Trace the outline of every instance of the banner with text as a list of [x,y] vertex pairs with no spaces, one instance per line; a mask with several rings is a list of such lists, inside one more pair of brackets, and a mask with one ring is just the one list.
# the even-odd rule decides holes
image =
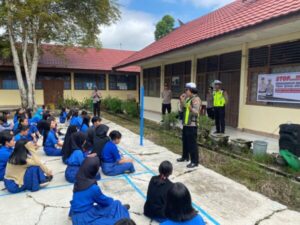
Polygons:
[[257,97],[257,101],[262,102],[268,102],[289,103],[293,103],[300,104],[300,72],[295,73],[289,73],[267,74],[262,74],[258,76]]

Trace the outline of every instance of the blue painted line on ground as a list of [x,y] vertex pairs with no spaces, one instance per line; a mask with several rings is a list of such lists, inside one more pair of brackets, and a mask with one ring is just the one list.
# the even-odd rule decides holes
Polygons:
[[123,175],[123,176],[128,183],[133,187],[135,191],[139,193],[143,198],[145,201],[146,199],[146,195],[140,190],[142,189],[139,189],[129,177],[125,175]]
[[[218,222],[209,214],[203,209],[199,206],[194,203],[193,202],[193,207],[197,210],[204,216],[209,220],[215,225],[220,225],[220,223]],[[133,159],[137,162],[143,167],[149,171],[152,175],[156,175],[153,171],[138,159],[123,148],[119,146],[118,147],[119,149],[127,155]],[[134,187],[141,195],[145,196],[145,200],[146,198],[146,197],[136,185],[130,180],[130,182],[133,184],[130,184],[136,186]]]

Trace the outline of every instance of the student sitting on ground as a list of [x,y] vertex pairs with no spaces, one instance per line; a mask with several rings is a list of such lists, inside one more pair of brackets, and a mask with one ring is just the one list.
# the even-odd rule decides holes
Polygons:
[[122,219],[120,220],[113,225],[136,225],[136,223],[131,219]]
[[86,133],[90,125],[90,117],[87,115],[83,117],[82,124],[80,130],[82,132]]
[[105,145],[102,151],[101,164],[102,170],[105,175],[110,176],[115,176],[121,174],[127,173],[131,173],[135,172],[135,169],[133,164],[133,160],[122,157],[121,156],[117,147],[121,140],[122,134],[118,131],[112,131],[109,136],[111,140],[105,144]]
[[69,216],[71,217],[73,225],[93,224],[94,225],[111,225],[123,218],[129,218],[129,212],[128,214],[129,205],[124,205],[119,201],[113,199],[104,195],[101,190],[97,183],[96,176],[99,170],[100,162],[98,157],[94,157],[90,158],[86,158],[81,167],[76,177],[76,181],[74,185],[73,194]]
[[[76,175],[78,172],[80,167],[85,159],[88,155],[88,150],[89,146],[86,143],[86,134],[85,134],[81,132],[76,132],[71,135],[71,148],[67,149],[63,158],[63,160],[67,165],[67,167],[65,171],[65,177],[67,181],[71,183],[75,183],[76,179]],[[100,174],[97,174],[97,180],[100,180]]]
[[13,151],[13,150],[15,143],[13,135],[8,131],[4,131],[0,132],[0,145],[1,143],[0,151],[0,181],[3,181],[6,167],[8,160]]
[[21,140],[16,143],[15,148],[8,161],[5,174],[4,183],[7,190],[12,193],[16,193],[21,192],[27,190],[34,191],[38,191],[42,187],[48,184],[52,179],[52,173],[40,160],[37,156],[34,146],[31,142]]
[[61,148],[63,146],[63,142],[60,140],[58,138],[55,131],[57,125],[56,120],[54,117],[50,117],[47,121],[47,127],[45,127],[44,132],[44,137],[43,142],[44,150],[47,156],[60,156],[62,155]]
[[77,132],[78,130],[76,126],[69,126],[66,133],[64,140],[64,142],[62,148],[62,159],[65,164],[66,164],[65,159],[67,158],[66,154],[68,154],[68,153],[72,147],[72,143],[71,140],[72,134]]
[[37,124],[41,119],[42,121],[43,115],[43,110],[40,106],[40,109],[39,107],[32,118],[31,117],[30,123],[35,123],[36,126]]
[[167,196],[168,191],[169,191],[173,184],[168,178],[172,174],[173,168],[172,164],[168,161],[165,161],[160,164],[159,169],[159,175],[151,178],[150,182],[148,187],[147,198],[146,202],[144,206],[144,214],[148,217],[159,222],[162,222],[166,220],[165,211]]
[[34,125],[29,125],[29,121],[28,118],[20,118],[18,128],[15,133],[16,134],[18,134],[20,131],[22,126],[28,126],[29,128],[29,130],[27,136],[27,140],[30,141],[34,141],[32,142],[37,143],[38,138],[40,135],[40,134],[36,126]]
[[24,125],[20,125],[22,126],[18,128],[18,132],[19,131],[15,136],[14,138],[16,142],[20,140],[24,140],[31,141],[28,137],[29,131],[29,126]]
[[168,219],[168,220],[160,224],[163,225],[205,225],[205,223],[201,216],[197,214],[197,212],[194,208],[193,209],[191,196],[189,191],[185,186],[184,184],[180,183],[175,183],[171,188],[168,193],[167,196],[167,200],[166,204],[165,215]]
[[12,131],[14,126],[13,123],[9,123],[7,119],[7,116],[5,115],[1,116],[0,117],[0,132],[6,130]]
[[100,118],[96,116],[92,118],[92,126],[88,128],[87,133],[87,141],[90,146],[93,146],[94,145],[94,141],[95,131],[97,127],[101,125],[101,118]]
[[66,122],[67,116],[66,108],[62,108],[59,118],[60,123],[63,124]]
[[73,112],[72,116],[70,120],[70,124],[68,125],[72,126],[70,125],[75,125],[80,131],[83,120],[81,116],[79,116],[79,112],[76,108]]
[[18,123],[19,118],[23,116],[25,112],[23,108],[18,108],[20,109],[17,109],[13,119],[14,124]]

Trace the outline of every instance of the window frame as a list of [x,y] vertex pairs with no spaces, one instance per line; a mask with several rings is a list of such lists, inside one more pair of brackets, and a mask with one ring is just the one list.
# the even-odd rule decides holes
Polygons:
[[[108,76],[108,90],[113,91],[137,91],[137,87],[138,81],[137,75],[132,73],[123,74],[119,73],[110,73]],[[126,84],[127,85],[127,89],[113,89],[111,85],[111,79],[112,81],[111,77],[114,76],[116,77],[116,83],[117,81],[116,87],[118,87],[118,77],[127,77]],[[130,88],[130,90],[128,87],[130,87],[129,82],[132,82],[129,79],[129,77],[134,77],[135,79],[135,83],[134,88]]]
[[[80,76],[79,81],[81,78],[81,83],[85,82],[86,81],[82,81],[83,80],[87,78],[89,76],[93,76],[93,79],[96,79],[92,81],[97,86],[98,90],[103,91],[107,90],[106,83],[106,74],[104,73],[81,73],[75,72],[74,75],[74,90],[83,91],[89,91],[94,89],[94,87],[90,88],[92,89],[84,88],[81,87],[79,89],[76,85],[76,77]],[[103,80],[103,85],[98,85],[102,82]],[[84,79],[82,79],[83,76]],[[101,77],[103,78],[100,78]]]

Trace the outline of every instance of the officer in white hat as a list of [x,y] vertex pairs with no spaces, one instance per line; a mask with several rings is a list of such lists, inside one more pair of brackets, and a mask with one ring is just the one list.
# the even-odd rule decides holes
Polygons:
[[216,132],[214,133],[220,133],[224,134],[225,132],[225,107],[228,102],[228,96],[226,91],[222,89],[222,83],[220,80],[216,80],[215,79],[214,84],[215,89],[213,93],[214,105],[215,120],[216,128]]
[[185,93],[180,96],[180,109],[183,113],[183,123],[182,140],[183,146],[182,157],[176,160],[179,162],[183,162],[191,160],[190,164],[187,165],[188,168],[193,168],[198,166],[199,162],[199,155],[197,141],[198,119],[201,107],[201,99],[197,96],[198,91],[195,83],[187,83],[186,86]]

